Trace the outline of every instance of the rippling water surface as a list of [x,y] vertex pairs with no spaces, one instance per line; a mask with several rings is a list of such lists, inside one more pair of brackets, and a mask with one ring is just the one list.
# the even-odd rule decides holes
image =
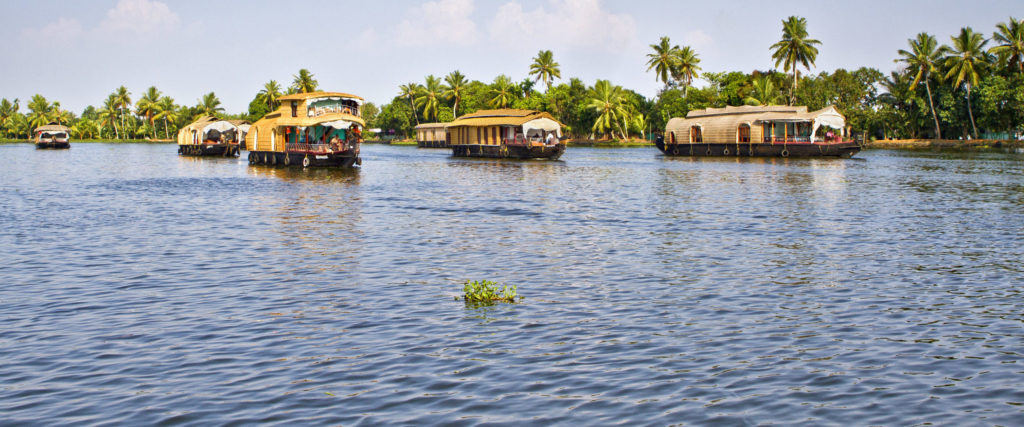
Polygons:
[[[652,425],[683,424],[996,424],[1024,425],[1024,156],[1017,154],[952,154],[867,151],[850,160],[665,159],[653,149],[570,149],[560,162],[504,162],[450,158],[445,150],[366,145],[361,171],[254,168],[237,159],[198,159],[175,156],[175,145],[78,144],[65,151],[38,151],[28,144],[0,145],[0,284],[0,424],[187,424],[258,423],[338,425],[560,423]],[[518,285],[522,303],[471,309],[455,299],[466,279],[486,279]]]

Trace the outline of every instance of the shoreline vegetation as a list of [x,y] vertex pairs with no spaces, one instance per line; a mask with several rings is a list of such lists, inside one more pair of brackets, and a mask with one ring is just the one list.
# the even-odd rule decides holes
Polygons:
[[[367,128],[383,130],[379,135],[367,135],[370,142],[376,138],[408,140],[415,136],[414,126],[429,122],[449,122],[462,115],[485,109],[526,109],[550,113],[559,120],[571,146],[628,146],[651,143],[618,143],[605,141],[653,141],[672,117],[684,117],[692,110],[748,105],[799,105],[815,110],[834,105],[846,118],[845,134],[867,145],[892,146],[891,140],[959,141],[967,146],[979,145],[970,141],[1019,140],[1024,134],[1024,22],[1013,17],[996,24],[990,38],[968,26],[945,39],[922,32],[907,40],[906,48],[893,53],[896,69],[887,73],[871,67],[812,72],[819,49],[828,48],[808,34],[806,18],[792,16],[782,21],[781,38],[764,53],[774,60],[774,69],[745,71],[703,71],[699,52],[689,46],[674,45],[668,36],[651,45],[644,64],[636,64],[638,71],[644,69],[664,85],[652,99],[600,78],[590,85],[573,76],[563,80],[560,66],[551,50],[540,50],[526,69],[526,77],[518,81],[503,73],[490,82],[471,80],[457,69],[442,77],[427,75],[422,83],[401,84],[392,100],[380,106],[368,101],[360,109]],[[27,112],[21,112],[22,100],[0,98],[0,138],[31,138],[33,129],[49,123],[69,125],[74,141],[173,142],[178,130],[204,115],[254,122],[278,108],[283,95],[321,90],[312,71],[300,69],[287,88],[272,79],[256,92],[245,113],[228,114],[213,91],[199,98],[193,106],[181,105],[152,85],[134,101],[128,88],[120,85],[97,107],[89,105],[78,116],[38,93],[26,102]],[[707,83],[705,87],[693,86],[697,78]]]

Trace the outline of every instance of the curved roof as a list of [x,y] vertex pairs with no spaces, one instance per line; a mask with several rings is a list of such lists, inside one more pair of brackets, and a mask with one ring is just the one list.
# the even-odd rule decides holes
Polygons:
[[482,110],[462,116],[450,123],[448,123],[448,127],[467,126],[521,125],[535,119],[544,118],[557,122],[561,127],[561,123],[549,113],[532,110],[504,109],[499,109],[495,110]]
[[71,130],[67,127],[59,124],[52,123],[42,126],[35,129],[34,132],[68,132]]
[[328,97],[342,97],[363,100],[363,98],[359,96],[340,92],[327,92],[320,91],[314,92],[292,94],[279,97],[278,100],[282,101],[299,100],[303,100],[311,98]]
[[290,126],[309,127],[328,122],[332,122],[342,120],[356,123],[365,128],[365,122],[361,117],[346,113],[328,113],[312,117],[295,117],[280,115],[271,116],[267,115],[261,120],[273,120],[277,126]]
[[666,125],[666,132],[680,131],[696,125],[706,129],[710,127],[724,127],[733,128],[743,123],[750,124],[766,121],[812,122],[823,116],[834,116],[844,118],[833,105],[809,113],[806,106],[742,106],[738,107],[712,108],[701,110],[694,110],[687,114],[686,118],[671,118]]
[[442,129],[446,127],[451,123],[448,122],[441,122],[437,123],[425,123],[415,126],[414,129]]

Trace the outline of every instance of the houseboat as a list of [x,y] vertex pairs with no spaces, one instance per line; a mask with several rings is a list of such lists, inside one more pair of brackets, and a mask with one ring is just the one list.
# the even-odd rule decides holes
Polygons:
[[197,156],[238,156],[240,152],[239,142],[244,136],[236,123],[241,123],[221,119],[211,116],[204,116],[179,130],[177,137],[178,147],[178,153],[182,155]]
[[722,108],[712,108],[690,111],[685,118],[671,118],[666,126],[665,136],[656,141],[657,148],[667,156],[748,156],[771,157],[850,157],[860,151],[861,147],[858,143],[848,138],[845,132],[845,118],[835,107],[831,106],[809,113],[806,106],[730,106]]
[[361,110],[364,100],[359,96],[336,92],[312,92],[284,96],[279,98],[282,106],[252,124],[246,139],[246,145],[250,151],[248,158],[250,164],[318,166],[350,167],[362,163],[359,156],[361,135],[366,123],[361,118]]
[[560,141],[562,125],[548,113],[530,110],[502,109],[500,110],[483,110],[462,116],[447,125],[446,141],[451,145],[453,156],[460,157],[509,158],[522,159],[544,159],[557,160],[564,152],[566,147],[564,142]]
[[70,130],[68,127],[54,123],[38,127],[34,131],[36,138],[35,144],[37,148],[58,148],[63,149],[70,148]]
[[416,132],[417,146],[421,148],[451,148],[447,140],[446,127],[449,123],[425,123],[419,125],[414,128]]

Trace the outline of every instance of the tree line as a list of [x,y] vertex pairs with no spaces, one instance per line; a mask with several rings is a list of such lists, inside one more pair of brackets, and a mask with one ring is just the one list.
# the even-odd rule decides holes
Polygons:
[[[976,138],[995,135],[1011,137],[1024,131],[1024,24],[1015,18],[997,24],[991,38],[966,26],[941,45],[933,34],[921,33],[907,41],[907,48],[895,52],[897,69],[887,75],[872,67],[810,74],[822,44],[808,35],[806,18],[792,16],[782,22],[782,37],[769,48],[776,70],[714,72],[701,70],[699,53],[693,47],[674,45],[668,37],[661,37],[646,57],[646,70],[664,85],[652,99],[603,79],[588,85],[576,77],[562,81],[561,69],[550,50],[541,50],[532,60],[526,78],[518,81],[503,73],[488,83],[469,79],[456,69],[443,77],[428,75],[422,83],[410,82],[400,85],[395,96],[380,108],[368,102],[361,109],[368,126],[411,138],[415,126],[424,122],[444,122],[481,109],[519,108],[550,112],[565,125],[565,133],[574,138],[605,138],[621,140],[645,136],[664,127],[670,118],[685,116],[690,110],[739,105],[804,105],[813,111],[834,104],[847,118],[848,132],[860,138]],[[246,113],[227,115],[213,91],[203,96],[192,106],[179,105],[152,86],[133,104],[130,93],[123,85],[112,92],[99,109],[90,105],[78,117],[38,94],[28,101],[26,114],[20,113],[20,100],[0,99],[0,137],[30,136],[33,128],[52,122],[70,125],[76,138],[170,138],[182,127],[203,115],[254,121],[279,107],[278,98],[285,94],[317,91],[320,86],[310,70],[300,69],[287,89],[271,79],[255,94]],[[698,77],[709,84],[703,88],[692,86]]]

